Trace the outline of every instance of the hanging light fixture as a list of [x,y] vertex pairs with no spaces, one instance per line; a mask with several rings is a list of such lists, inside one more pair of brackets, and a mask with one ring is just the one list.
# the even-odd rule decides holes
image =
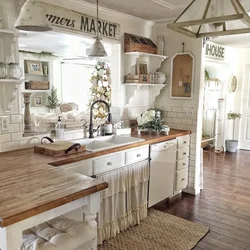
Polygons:
[[22,8],[18,18],[15,24],[15,28],[19,30],[32,31],[37,31],[41,32],[48,31],[52,30],[52,29],[48,20],[47,21],[45,10],[37,0],[27,0],[24,4]]
[[250,33],[250,18],[246,11],[238,0],[193,0],[177,19],[172,24],[168,24],[168,28],[191,37],[197,38],[208,37],[215,37],[219,36],[228,35]]
[[107,55],[107,54],[103,45],[101,41],[101,39],[98,27],[99,19],[99,0],[97,0],[97,13],[96,30],[96,34],[95,41],[90,50],[88,54],[89,57],[106,57]]

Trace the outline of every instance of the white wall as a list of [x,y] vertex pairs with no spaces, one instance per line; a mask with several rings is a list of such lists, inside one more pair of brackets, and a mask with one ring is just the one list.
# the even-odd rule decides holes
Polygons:
[[[191,133],[190,157],[189,180],[188,187],[185,191],[192,193],[198,193],[200,189],[200,154],[202,119],[203,84],[203,64],[204,66],[203,55],[202,40],[198,39],[190,38],[170,30],[167,27],[167,23],[154,24],[153,33],[155,38],[159,35],[164,35],[166,43],[165,48],[165,55],[169,56],[169,59],[165,61],[159,71],[166,73],[168,76],[167,86],[162,90],[160,95],[156,99],[155,106],[163,111],[163,117],[168,125],[172,128],[191,130],[192,134]],[[185,52],[191,52],[195,58],[194,84],[193,89],[193,99],[189,100],[179,99],[174,99],[170,98],[170,86],[171,64],[171,60],[176,53],[182,52],[182,43],[185,43]]]
[[[242,103],[242,94],[244,81],[243,77],[244,75],[245,65],[250,64],[250,60],[249,57],[250,53],[250,49],[242,49],[225,46],[225,59],[223,60],[206,59],[206,68],[209,72],[211,77],[219,78],[222,83],[220,98],[222,98],[225,100],[224,109],[224,114],[223,121],[224,121],[222,141],[222,146],[225,146],[225,140],[232,139],[233,137],[233,121],[227,119],[227,115],[230,111],[238,113],[241,113],[241,108],[244,103]],[[236,119],[235,134],[235,139],[240,139],[240,130],[241,120]],[[236,91],[232,93],[230,90],[230,86],[233,75],[237,77],[237,86]]]

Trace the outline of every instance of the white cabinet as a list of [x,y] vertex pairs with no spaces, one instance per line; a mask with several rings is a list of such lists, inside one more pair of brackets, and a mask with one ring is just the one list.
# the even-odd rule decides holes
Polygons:
[[177,138],[177,153],[176,162],[175,181],[175,193],[177,193],[183,189],[188,185],[188,176],[189,158],[189,154],[190,150],[189,146],[190,140],[190,136],[188,135],[184,136],[182,136]]
[[176,150],[177,140],[175,139],[160,143],[154,144],[150,146],[150,159],[151,157],[150,166],[150,170],[149,193],[149,197],[148,206],[150,207],[159,202],[173,195],[174,193],[174,184],[176,164]]
[[130,150],[125,153],[126,165],[134,163],[148,159],[149,155],[149,149],[148,145],[140,147]]
[[86,160],[84,161],[80,161],[68,164],[63,165],[60,167],[71,173],[76,173],[88,176],[91,176],[92,174],[92,166],[90,161]]
[[118,153],[105,157],[101,157],[92,161],[93,163],[93,174],[96,175],[100,174],[101,173],[110,171],[121,167],[125,165],[125,156],[124,152],[120,152],[122,153]]

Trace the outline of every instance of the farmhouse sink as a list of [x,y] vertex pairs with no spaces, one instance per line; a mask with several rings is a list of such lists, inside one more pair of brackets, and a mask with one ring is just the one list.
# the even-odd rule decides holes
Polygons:
[[108,149],[126,145],[137,142],[144,141],[144,139],[131,137],[132,136],[124,136],[110,135],[112,136],[95,137],[97,138],[89,139],[88,138],[84,139],[75,140],[72,142],[76,143],[80,143],[81,144],[86,145],[86,150],[94,152]]
[[115,144],[124,145],[133,143],[141,141],[144,141],[144,139],[132,137],[130,136],[124,136],[112,135],[110,136],[105,136],[97,138],[96,137],[96,141],[107,142]]

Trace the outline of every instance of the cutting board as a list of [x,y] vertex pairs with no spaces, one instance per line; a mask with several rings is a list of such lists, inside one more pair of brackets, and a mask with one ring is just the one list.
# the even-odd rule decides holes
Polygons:
[[[87,150],[86,149],[85,145],[77,144],[75,144],[71,142],[61,141],[62,142],[58,142],[43,144],[34,146],[34,151],[37,153],[39,153],[56,157],[63,156],[67,155],[81,152],[85,150]],[[77,147],[71,149],[70,147],[73,145],[77,145]]]

